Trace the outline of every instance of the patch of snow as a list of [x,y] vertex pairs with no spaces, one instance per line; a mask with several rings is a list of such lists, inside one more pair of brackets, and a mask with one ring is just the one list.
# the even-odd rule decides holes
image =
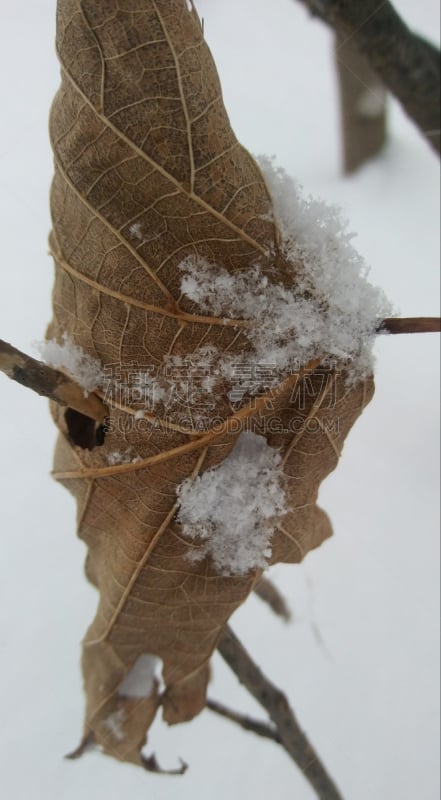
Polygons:
[[133,379],[133,387],[131,387],[132,397],[135,392],[141,401],[145,403],[146,409],[150,408],[154,408],[157,404],[165,402],[168,396],[170,388],[167,382],[162,379],[160,375],[154,375],[151,371],[140,371]]
[[104,727],[112,734],[116,741],[120,742],[125,739],[125,734],[123,728],[123,724],[126,717],[124,709],[119,709],[108,716],[103,722]]
[[373,369],[372,349],[379,321],[393,312],[382,291],[368,283],[366,265],[351,243],[352,235],[347,232],[338,209],[322,201],[304,197],[300,189],[284,170],[274,166],[272,159],[261,156],[259,163],[273,197],[275,219],[282,236],[281,250],[293,269],[294,287],[289,289],[280,284],[271,282],[258,265],[252,265],[248,270],[231,274],[224,269],[201,258],[187,258],[179,265],[184,274],[181,283],[182,293],[203,308],[216,315],[253,321],[255,325],[246,333],[253,345],[257,361],[271,364],[284,371],[294,364],[305,364],[314,358],[328,356],[351,364],[351,380],[364,378]]
[[140,222],[137,222],[132,224],[129,228],[129,233],[135,238],[141,241],[143,238],[142,230],[142,226]]
[[385,111],[387,94],[384,88],[380,86],[373,89],[367,88],[361,95],[357,104],[357,112],[361,117],[370,118],[374,118],[382,115]]
[[107,454],[107,463],[111,466],[121,464],[136,463],[142,460],[139,456],[133,457],[132,450],[130,446],[126,451],[122,452],[116,451]]
[[135,396],[138,402],[144,403],[144,408],[138,409],[134,418],[141,419],[145,411],[161,405],[166,409],[170,409],[176,402],[188,404],[194,407],[201,405],[213,408],[213,391],[225,375],[223,368],[229,359],[220,360],[220,356],[215,347],[203,346],[185,356],[175,355],[166,355],[159,367],[152,368],[148,371],[141,371],[132,378],[132,386],[128,387],[132,400]]
[[104,375],[102,366],[99,360],[86,353],[82,348],[74,343],[67,333],[64,333],[62,338],[64,343],[60,344],[55,340],[50,340],[37,343],[37,348],[44,362],[55,369],[65,369],[74,380],[83,388],[86,395],[101,386],[104,380]]
[[[232,404],[238,403],[245,395],[252,396],[277,384],[282,376],[275,363],[257,363],[255,356],[247,359],[241,354],[223,354],[213,346],[202,346],[184,356],[178,355],[166,355],[160,365],[146,365],[142,367],[122,364],[120,369],[114,375],[97,360],[87,354],[64,333],[62,345],[54,340],[38,343],[37,348],[45,362],[55,368],[65,369],[84,389],[86,393],[99,389],[104,392],[104,401],[110,405],[121,404],[133,409],[135,420],[142,420],[146,412],[152,412],[162,406],[161,413],[173,413],[174,407],[184,404],[192,409],[192,413],[205,413],[204,425],[209,423],[210,414],[215,407],[216,400],[226,393]],[[114,451],[107,456],[109,465],[133,462],[128,451],[122,453]],[[126,371],[125,379],[121,381],[121,371]]]
[[156,671],[160,661],[156,656],[147,653],[139,656],[133,666],[119,686],[118,692],[119,696],[133,698],[142,698],[149,697],[155,685],[156,679]]
[[182,483],[178,490],[180,505],[178,516],[184,535],[201,546],[190,551],[188,557],[196,562],[208,555],[212,558],[215,568],[223,575],[243,575],[254,569],[265,568],[271,555],[271,540],[274,529],[274,520],[286,512],[286,500],[282,482],[283,474],[279,468],[281,458],[278,452],[268,445],[265,438],[250,432],[242,432],[230,454],[218,467],[209,470],[194,480],[188,479]]

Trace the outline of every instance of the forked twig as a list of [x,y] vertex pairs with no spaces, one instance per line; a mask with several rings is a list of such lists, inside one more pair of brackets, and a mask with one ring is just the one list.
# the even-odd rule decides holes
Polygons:
[[[307,737],[303,732],[285,696],[260,670],[229,626],[225,626],[221,634],[217,646],[218,651],[241,682],[267,712],[275,727],[275,731],[280,738],[280,743],[299,768],[316,792],[317,796],[321,800],[342,800],[342,796]],[[234,719],[234,713],[228,717]]]
[[207,709],[237,724],[245,730],[252,732],[261,737],[269,739],[281,745],[281,739],[275,728],[264,722],[252,718],[247,715],[237,712],[210,698],[207,698],[206,705]]

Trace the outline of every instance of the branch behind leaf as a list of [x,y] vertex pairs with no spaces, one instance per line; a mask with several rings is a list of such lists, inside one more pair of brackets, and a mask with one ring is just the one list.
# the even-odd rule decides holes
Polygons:
[[440,53],[437,48],[421,36],[411,31],[388,0],[380,3],[376,0],[300,0],[314,15],[319,17],[335,30],[343,44],[351,40],[365,57],[390,91],[397,98],[408,115],[415,123],[432,148],[439,153],[441,148],[440,127],[441,106],[440,101]]

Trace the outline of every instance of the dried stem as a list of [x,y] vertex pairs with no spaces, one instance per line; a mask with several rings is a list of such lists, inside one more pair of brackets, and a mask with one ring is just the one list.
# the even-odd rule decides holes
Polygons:
[[284,597],[276,586],[267,578],[262,576],[256,585],[254,589],[255,594],[264,602],[267,604],[276,615],[282,618],[287,622],[291,620],[291,612]]
[[440,67],[439,50],[424,38],[412,32],[398,14],[389,0],[300,0],[313,14],[321,18],[334,29],[342,41],[351,41],[366,58],[386,86],[399,101],[407,113],[419,128],[433,149],[440,153]]
[[345,174],[350,174],[366,162],[381,152],[386,140],[386,103],[387,93],[383,83],[352,39],[343,38],[337,34],[335,44],[334,52],[338,78],[341,114],[341,123],[343,139],[343,161]]
[[273,727],[266,723],[255,719],[230,709],[222,704],[212,699],[207,698],[206,707],[213,712],[237,724],[245,730],[250,731],[263,738],[269,739],[280,745],[282,743],[279,735]]
[[316,791],[317,797],[321,800],[342,800],[342,796],[326,770],[308,739],[301,729],[289,704],[285,695],[266,678],[250,656],[229,626],[225,626],[218,642],[218,650],[224,659],[240,681],[267,712],[274,725],[281,744],[288,754],[295,762],[305,777]]
[[438,317],[417,317],[413,318],[391,318],[383,320],[378,329],[379,334],[383,332],[393,334],[409,334],[418,333],[441,332],[441,319]]
[[83,389],[71,379],[63,373],[50,367],[20,351],[4,341],[0,339],[0,370],[13,380],[41,395],[46,397],[63,406],[69,407],[83,415],[99,422],[103,423],[109,412],[103,402],[93,392],[86,397]]

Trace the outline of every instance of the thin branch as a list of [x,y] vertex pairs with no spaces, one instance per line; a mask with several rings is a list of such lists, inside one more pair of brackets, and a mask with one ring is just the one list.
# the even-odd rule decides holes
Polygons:
[[416,317],[412,318],[392,318],[384,319],[378,329],[378,333],[401,334],[428,333],[433,332],[437,333],[441,332],[441,318],[437,317]]
[[438,49],[422,37],[412,32],[398,14],[389,0],[305,0],[300,0],[310,11],[330,25],[344,42],[351,40],[366,57],[385,85],[400,102],[406,112],[419,128],[432,148],[440,153],[440,55]]
[[308,739],[301,729],[289,704],[285,695],[266,678],[250,656],[229,626],[225,626],[218,641],[218,650],[224,659],[240,681],[267,712],[275,727],[284,748],[316,791],[317,797],[321,800],[342,800],[342,796],[317,755]]
[[287,622],[291,620],[291,612],[284,597],[274,583],[267,578],[262,576],[254,589],[254,593],[264,602],[269,606],[276,615],[282,618]]
[[268,724],[252,718],[248,716],[232,710],[217,701],[207,698],[206,707],[213,712],[237,724],[245,730],[250,731],[263,738],[269,739],[280,745],[282,741],[276,730]]
[[84,389],[63,373],[50,367],[22,352],[0,339],[0,371],[4,372],[8,377],[33,391],[54,401],[60,405],[68,407],[102,424],[109,412],[102,400],[92,393],[85,396]]

